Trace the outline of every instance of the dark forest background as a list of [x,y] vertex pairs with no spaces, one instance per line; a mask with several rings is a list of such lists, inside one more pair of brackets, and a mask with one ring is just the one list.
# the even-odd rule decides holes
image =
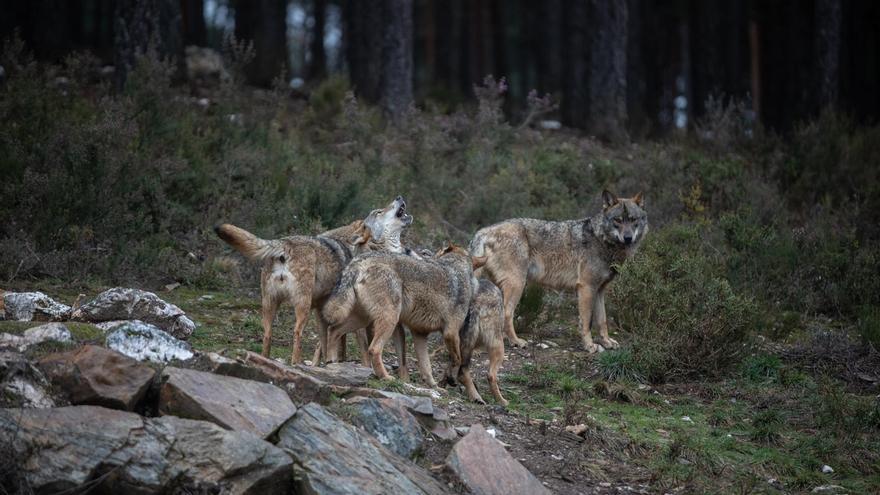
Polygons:
[[136,49],[156,38],[160,52],[183,62],[185,45],[209,46],[221,51],[226,35],[253,42],[257,57],[245,69],[251,85],[269,87],[277,76],[307,89],[331,74],[347,74],[359,99],[382,104],[396,114],[412,103],[448,108],[474,98],[474,85],[488,75],[506,78],[509,94],[504,107],[509,116],[523,113],[529,91],[552,95],[561,104],[558,118],[565,124],[608,139],[661,135],[677,128],[690,127],[710,110],[711,102],[740,102],[750,112],[747,117],[781,133],[833,106],[862,123],[872,123],[880,112],[880,2],[869,0],[625,0],[603,1],[569,0],[528,1],[522,0],[305,0],[206,1],[202,0],[38,0],[26,2],[5,0],[0,3],[0,39],[10,36],[15,29],[40,60],[59,62],[72,51],[89,49],[105,63],[115,65],[119,85]]

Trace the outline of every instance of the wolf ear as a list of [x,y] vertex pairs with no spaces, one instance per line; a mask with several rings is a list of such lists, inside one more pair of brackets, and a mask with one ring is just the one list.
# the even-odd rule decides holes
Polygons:
[[635,203],[640,207],[643,207],[644,205],[643,195],[641,191],[640,191],[632,198]]
[[370,228],[365,225],[363,225],[358,236],[353,242],[354,245],[359,246],[367,243],[372,237],[372,232]]
[[602,194],[603,202],[603,209],[607,209],[613,206],[618,203],[618,199],[616,195],[605,189]]
[[473,269],[477,269],[485,265],[488,259],[488,256],[483,255],[485,256],[472,256],[472,263]]

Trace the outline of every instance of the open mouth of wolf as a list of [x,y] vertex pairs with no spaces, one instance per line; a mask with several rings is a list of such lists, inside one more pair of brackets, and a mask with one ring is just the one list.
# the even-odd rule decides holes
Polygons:
[[401,202],[401,203],[397,210],[395,214],[397,218],[403,218],[406,213],[406,204],[405,202]]

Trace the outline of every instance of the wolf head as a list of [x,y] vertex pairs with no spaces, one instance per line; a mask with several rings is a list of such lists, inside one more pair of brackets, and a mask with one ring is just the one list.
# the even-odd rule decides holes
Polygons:
[[413,217],[406,213],[406,202],[402,196],[398,196],[395,200],[388,204],[385,208],[373,210],[364,220],[364,225],[369,231],[369,236],[375,243],[386,243],[391,251],[400,248],[400,236],[404,228],[408,227],[413,222]]
[[647,232],[648,226],[648,221],[641,192],[631,198],[619,198],[606,189],[603,193],[603,208],[599,225],[601,232],[608,241],[628,246],[637,244]]

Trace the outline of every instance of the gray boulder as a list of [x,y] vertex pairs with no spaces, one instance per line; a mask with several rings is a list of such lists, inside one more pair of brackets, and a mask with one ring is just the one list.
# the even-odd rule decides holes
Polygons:
[[20,353],[9,351],[0,351],[0,406],[7,407],[34,408],[47,408],[56,406],[56,402],[49,392],[49,384],[39,369],[35,367]]
[[0,334],[0,347],[15,348],[22,352],[34,345],[50,341],[65,343],[72,341],[72,335],[67,327],[60,323],[48,323],[40,326],[30,328],[24,331],[22,335],[17,335],[5,333]]
[[22,321],[50,321],[67,320],[72,311],[71,307],[58,302],[41,292],[24,292],[20,293],[2,292],[3,302],[4,319]]
[[301,407],[293,418],[280,429],[278,446],[283,448],[293,457],[297,467],[297,492],[316,495],[368,494],[438,494],[449,493],[447,487],[436,480],[424,469],[396,455],[367,434],[344,422],[314,402]]
[[405,458],[412,458],[421,450],[424,440],[421,426],[414,416],[401,403],[388,399],[377,399],[361,397],[356,397],[348,402],[352,407],[354,415],[353,419],[355,424],[361,427],[388,449]]
[[148,419],[135,414],[92,406],[73,406],[41,410],[0,409],[0,444],[10,446],[9,461],[15,463],[16,474],[25,479],[23,484],[37,493],[79,492],[88,489],[100,493],[130,493],[143,494],[180,493],[280,494],[290,493],[292,460],[280,449],[246,432],[227,431],[211,423],[171,417]]
[[133,410],[145,394],[153,380],[156,371],[123,354],[97,346],[87,345],[76,350],[47,356],[40,360],[38,366],[59,391],[66,395],[72,404],[82,404],[99,405],[116,409]]
[[159,402],[159,412],[164,415],[169,415],[210,421],[228,429],[246,431],[267,439],[283,424],[295,414],[296,408],[285,391],[271,384],[181,368],[167,367],[163,370]]
[[95,322],[104,322],[118,320],[139,320],[157,326],[177,338],[182,339],[188,338],[195,328],[194,322],[188,318],[180,308],[161,299],[154,293],[137,289],[116,287],[103,292],[94,299],[73,311],[71,318],[78,321]]
[[531,473],[508,453],[498,441],[487,433],[481,425],[477,424],[470,427],[468,434],[455,444],[446,461],[446,465],[474,495],[492,495],[496,494],[515,495],[549,495],[550,491]]
[[159,363],[167,363],[174,360],[183,361],[191,359],[194,355],[187,343],[181,341],[153,325],[137,320],[132,321],[112,322],[103,323],[97,325],[107,332],[105,339],[106,346],[125,355],[140,361],[147,360]]

